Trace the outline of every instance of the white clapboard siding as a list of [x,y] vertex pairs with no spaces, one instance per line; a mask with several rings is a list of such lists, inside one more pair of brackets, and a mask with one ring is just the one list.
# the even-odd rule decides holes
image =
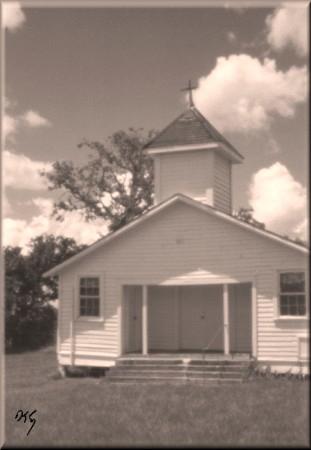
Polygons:
[[[198,151],[161,154],[154,156],[155,164],[155,184],[157,188],[156,193],[157,202],[164,200],[177,192],[182,193],[191,197],[202,197],[206,195],[206,190],[213,188],[213,178],[212,174],[213,168],[213,151],[208,151],[196,150]],[[189,176],[192,172],[196,176]]]
[[230,161],[221,156],[219,153],[215,152],[214,159],[214,207],[222,211],[227,213],[231,213],[231,201],[232,197],[231,188],[231,170],[232,166]]
[[[199,273],[208,280],[229,280],[239,283],[248,282],[255,283],[257,298],[257,333],[258,357],[262,359],[269,358],[284,359],[298,357],[297,335],[307,331],[308,321],[296,321],[287,322],[275,320],[275,303],[278,289],[277,282],[278,270],[306,269],[308,257],[295,250],[227,222],[183,203],[176,203],[167,209],[82,259],[68,267],[62,273],[61,281],[60,318],[60,351],[70,351],[70,325],[73,295],[73,287],[78,274],[105,273],[104,298],[104,314],[102,322],[75,321],[75,352],[93,352],[118,356],[120,351],[119,318],[119,306],[121,302],[122,285],[154,285],[165,284],[179,277],[186,279],[192,273]],[[78,308],[78,298],[75,294],[75,308]],[[98,348],[99,342],[102,347]]]

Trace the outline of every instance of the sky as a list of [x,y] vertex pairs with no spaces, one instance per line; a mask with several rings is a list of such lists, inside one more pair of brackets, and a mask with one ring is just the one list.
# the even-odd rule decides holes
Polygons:
[[80,243],[91,243],[107,232],[107,226],[101,219],[87,224],[78,212],[67,213],[61,223],[51,217],[54,202],[62,193],[49,191],[46,182],[39,174],[40,169],[49,169],[55,160],[71,160],[80,165],[87,156],[77,146],[84,138],[103,141],[114,132],[132,127],[161,130],[187,108],[187,101],[183,89],[190,78],[198,86],[193,95],[195,105],[238,150],[246,160],[233,168],[233,208],[252,207],[256,219],[265,223],[270,230],[293,237],[307,238],[308,132],[308,41],[307,2],[266,4],[262,6],[236,6],[232,3],[219,1],[217,6],[182,8],[87,7],[87,1],[83,7],[32,7],[22,2],[2,3],[2,29],[5,34],[4,54],[5,78],[2,161],[4,170],[3,195],[3,239],[5,245],[18,245],[26,249],[30,239],[43,233],[61,234],[75,238]]

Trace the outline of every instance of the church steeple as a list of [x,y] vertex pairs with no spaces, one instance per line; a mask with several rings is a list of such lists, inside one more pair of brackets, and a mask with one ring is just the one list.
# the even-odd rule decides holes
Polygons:
[[181,193],[212,206],[227,213],[231,214],[232,208],[232,165],[243,161],[243,157],[216,129],[198,110],[194,105],[191,93],[194,88],[190,81],[188,87],[182,90],[189,90],[189,108],[180,115],[149,142],[145,147],[146,151],[154,157],[155,177],[155,198],[156,204],[177,193]]

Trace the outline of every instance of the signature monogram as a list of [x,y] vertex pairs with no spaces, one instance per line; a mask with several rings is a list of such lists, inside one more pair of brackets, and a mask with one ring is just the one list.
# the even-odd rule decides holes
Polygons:
[[19,423],[23,418],[25,424],[28,420],[31,424],[31,425],[27,433],[27,437],[36,423],[36,419],[33,417],[37,410],[34,410],[30,413],[28,410],[24,412],[22,409],[18,410],[15,416],[15,421],[16,419]]

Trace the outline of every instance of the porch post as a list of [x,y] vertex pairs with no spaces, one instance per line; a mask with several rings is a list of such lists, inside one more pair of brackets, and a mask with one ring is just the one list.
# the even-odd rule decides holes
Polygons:
[[71,312],[70,331],[70,365],[72,366],[74,365],[75,357],[75,289],[73,286],[72,293],[72,297]]
[[229,355],[230,351],[230,346],[229,325],[229,301],[228,284],[224,284],[223,287],[223,309],[224,329],[224,353],[225,355]]
[[145,285],[143,285],[142,300],[143,300],[142,305],[142,351],[143,355],[147,355],[148,353],[148,287]]
[[253,357],[257,357],[257,297],[256,286],[253,280],[251,291],[252,291],[252,355]]

